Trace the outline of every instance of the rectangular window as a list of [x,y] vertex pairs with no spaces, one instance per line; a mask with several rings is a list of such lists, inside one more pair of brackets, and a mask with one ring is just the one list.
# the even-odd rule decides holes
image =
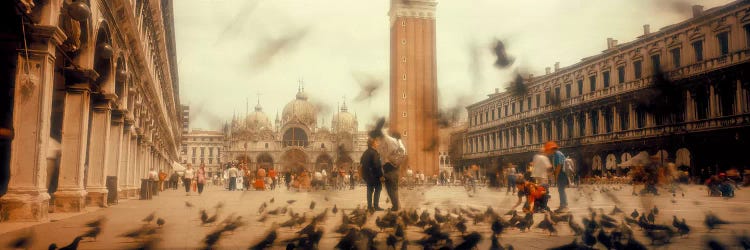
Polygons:
[[674,66],[674,68],[678,68],[682,66],[681,65],[680,59],[681,61],[680,49],[678,48],[677,48],[670,50],[670,51],[672,58],[672,62]]
[[571,85],[569,84],[568,83],[565,87],[565,94],[566,92],[565,97],[566,99],[570,98],[571,92]]
[[515,114],[516,112],[516,104],[514,101],[511,105],[511,114]]
[[692,43],[692,45],[694,52],[695,58],[698,62],[703,60],[703,41],[701,40],[702,41],[697,41]]
[[508,106],[506,106],[508,105],[504,106],[504,111],[506,118],[508,115]]
[[589,76],[590,88],[590,92],[594,92],[596,89],[596,75],[591,75],[593,76]]
[[724,32],[717,35],[717,39],[719,44],[720,53],[723,57],[723,55],[727,55],[729,52],[729,43],[728,32]]
[[555,97],[558,97],[558,100],[561,95],[560,94],[560,89],[561,88],[557,87],[555,89]]
[[660,55],[658,54],[656,54],[651,56],[652,70],[653,73],[659,72],[661,68],[660,65]]
[[532,98],[528,98],[527,101],[527,109],[530,110],[531,110],[532,104]]
[[192,156],[194,157],[196,154],[196,148],[193,147],[192,150]]
[[485,112],[485,122],[489,122],[489,112]]
[[583,80],[581,79],[582,80],[578,80],[577,85],[578,92],[578,96],[582,95],[583,91]]
[[744,27],[746,42],[746,47],[749,47],[750,49],[750,24],[749,24],[742,26]]
[[608,88],[610,85],[610,73],[609,71],[605,71],[604,73],[603,71],[603,86],[604,88]]
[[585,136],[585,126],[586,122],[585,115],[584,113],[579,113],[578,120],[578,137]]
[[598,113],[597,111],[592,111],[590,112],[591,130],[593,135],[597,135],[598,133],[599,118]]
[[549,90],[545,91],[545,105],[549,105],[550,103],[550,96],[551,94]]
[[642,76],[642,63],[640,60],[638,61],[633,62],[634,72],[634,78],[636,79],[640,79]]
[[493,109],[492,113],[491,117],[492,115],[492,120],[495,120],[496,119],[496,115],[494,111]]
[[209,148],[209,156],[212,157],[213,157],[213,148]]
[[621,66],[617,68],[618,74],[618,84],[621,84],[625,82],[625,67],[623,66]]
[[523,99],[519,100],[518,104],[519,106],[519,112],[523,112],[524,110]]
[[540,98],[540,94],[536,94],[536,106],[538,109],[541,105]]
[[205,154],[205,148],[201,147],[200,150],[200,156],[204,156]]

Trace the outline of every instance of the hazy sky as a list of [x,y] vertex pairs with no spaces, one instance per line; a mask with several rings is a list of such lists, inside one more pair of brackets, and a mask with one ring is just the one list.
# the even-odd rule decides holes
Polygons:
[[[312,100],[323,107],[317,118],[330,127],[331,116],[345,96],[350,111],[358,114],[361,129],[373,121],[373,117],[387,115],[389,64],[389,0],[178,0],[174,4],[181,102],[191,106],[191,128],[218,129],[225,120],[231,120],[233,113],[245,116],[247,99],[252,112],[260,93],[261,105],[272,121],[295,96],[299,79],[303,79],[305,90]],[[504,89],[514,68],[520,68],[539,76],[557,61],[564,67],[606,50],[606,37],[612,37],[622,43],[633,40],[643,32],[642,24],[650,24],[652,33],[664,26],[690,18],[690,5],[697,3],[709,8],[725,4],[732,0],[439,0],[437,11],[437,55],[439,102],[441,107],[455,106],[459,97],[467,97],[472,103],[483,99],[496,88]],[[383,81],[383,86],[372,99],[360,102],[353,101],[361,88],[354,75],[375,77]],[[500,70],[493,66],[494,56],[490,49],[495,38],[505,41],[509,54],[517,59],[512,68]],[[480,52],[476,58],[472,57],[472,50]]]

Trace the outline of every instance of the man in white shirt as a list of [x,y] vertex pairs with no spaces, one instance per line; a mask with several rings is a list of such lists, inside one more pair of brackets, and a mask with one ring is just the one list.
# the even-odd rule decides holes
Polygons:
[[386,190],[393,206],[390,211],[397,211],[400,209],[399,204],[398,193],[399,171],[399,167],[406,155],[405,149],[398,133],[395,132],[390,136],[386,134],[382,134],[379,139],[381,141],[378,146],[377,150],[380,155],[383,166],[384,178],[385,178],[384,183],[386,187]]
[[547,184],[548,175],[548,171],[550,170],[552,166],[548,157],[544,153],[541,149],[533,158],[532,165],[532,176],[536,184],[542,185],[543,184]]
[[229,190],[231,191],[235,191],[236,189],[236,182],[238,174],[238,169],[233,165],[229,168],[228,172],[229,180]]

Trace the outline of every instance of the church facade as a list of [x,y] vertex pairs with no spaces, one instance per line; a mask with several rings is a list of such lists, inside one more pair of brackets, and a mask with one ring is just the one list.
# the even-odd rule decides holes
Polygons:
[[310,102],[304,88],[300,88],[293,100],[286,104],[280,118],[277,114],[273,124],[259,102],[252,112],[243,117],[234,117],[232,121],[223,128],[226,138],[225,150],[222,155],[227,162],[231,161],[247,163],[250,169],[257,169],[261,167],[266,169],[273,168],[279,171],[287,171],[298,172],[303,170],[312,171],[318,171],[325,170],[329,173],[335,169],[342,169],[348,171],[352,166],[356,169],[359,165],[359,157],[366,148],[367,134],[363,131],[359,131],[357,117],[349,111],[345,101],[332,117],[330,129],[318,123],[319,110],[314,104]]

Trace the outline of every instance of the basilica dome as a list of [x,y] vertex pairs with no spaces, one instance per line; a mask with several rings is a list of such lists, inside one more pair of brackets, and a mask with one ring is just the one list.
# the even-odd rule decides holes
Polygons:
[[282,121],[284,124],[291,123],[296,123],[308,126],[310,128],[315,127],[317,119],[317,112],[315,106],[306,99],[308,99],[307,95],[301,87],[296,95],[295,99],[288,103],[284,108],[282,114]]
[[270,129],[272,128],[271,122],[267,115],[263,112],[260,104],[257,104],[255,108],[254,112],[248,115],[245,120],[245,125],[247,129],[253,130],[257,130],[265,128]]
[[353,114],[349,113],[345,101],[339,110],[341,111],[333,115],[331,126],[333,133],[343,132],[353,132],[357,130],[358,124],[356,118]]

